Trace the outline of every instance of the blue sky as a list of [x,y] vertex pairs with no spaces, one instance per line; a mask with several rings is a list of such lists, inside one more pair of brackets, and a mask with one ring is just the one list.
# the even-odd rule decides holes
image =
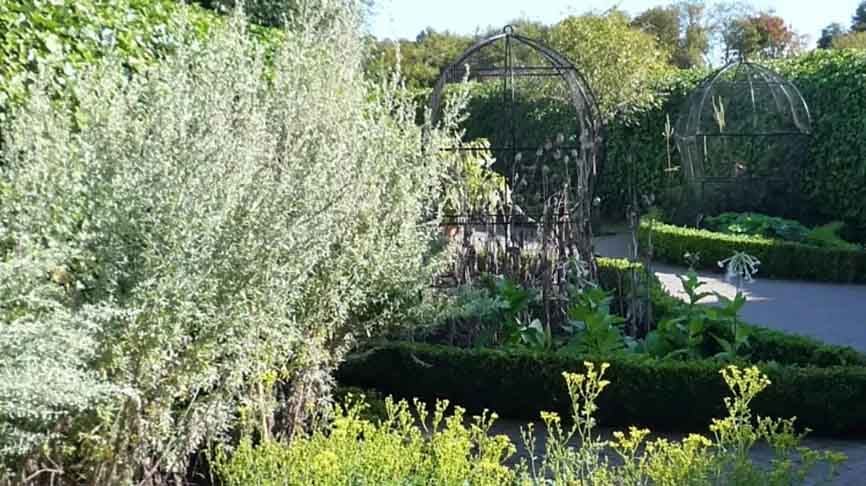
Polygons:
[[[380,38],[414,38],[417,33],[428,26],[438,30],[448,30],[469,35],[489,26],[501,26],[511,19],[523,17],[551,24],[569,14],[597,10],[602,11],[616,5],[632,14],[638,13],[652,6],[673,3],[672,0],[591,0],[579,2],[562,0],[377,0],[376,15],[370,26],[373,34]],[[810,46],[814,45],[823,27],[832,22],[838,22],[847,27],[860,0],[750,0],[749,3],[760,9],[771,9],[784,18],[798,33],[810,35]]]

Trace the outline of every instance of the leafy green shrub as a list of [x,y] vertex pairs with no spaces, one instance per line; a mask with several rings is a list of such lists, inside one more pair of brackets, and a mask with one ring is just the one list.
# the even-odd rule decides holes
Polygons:
[[816,228],[809,232],[803,241],[807,244],[818,247],[823,248],[839,249],[853,251],[862,251],[864,248],[859,245],[845,241],[840,234],[845,225],[841,222],[836,221]]
[[532,289],[526,289],[505,278],[487,275],[476,285],[472,284],[458,287],[454,301],[437,319],[438,332],[433,331],[448,343],[470,347],[520,344],[523,340],[521,330],[533,323],[532,313],[537,305],[537,293]]
[[809,229],[796,221],[766,215],[758,213],[732,213],[728,212],[716,216],[704,218],[702,222],[703,226],[712,231],[729,234],[736,234],[756,236],[762,236],[766,238],[790,241],[803,241],[809,233]]
[[835,221],[811,230],[796,221],[773,217],[758,213],[724,213],[717,216],[705,218],[702,224],[708,229],[719,233],[754,236],[759,236],[771,239],[799,242],[816,247],[856,251],[864,249],[858,245],[846,241],[839,235],[845,225],[841,222]]
[[[439,261],[429,250],[435,231],[436,191],[445,163],[434,152],[420,153],[423,129],[415,124],[416,108],[396,85],[365,82],[358,53],[362,51],[360,5],[342,0],[310,0],[316,16],[288,31],[273,58],[248,34],[245,21],[235,18],[213,28],[208,42],[180,46],[142,76],[130,73],[122,59],[106,58],[58,93],[53,73],[42,72],[4,134],[0,181],[0,395],[0,475],[12,470],[11,483],[46,467],[65,471],[61,480],[77,484],[135,484],[152,480],[154,474],[183,473],[188,456],[209,439],[219,440],[235,425],[239,410],[248,410],[260,424],[279,423],[283,431],[304,423],[307,411],[325,403],[333,382],[330,373],[354,335],[375,334],[385,322],[400,322],[404,311],[390,297],[426,290]],[[275,402],[278,377],[284,381],[288,404],[279,409]],[[449,132],[433,130],[433,143],[452,143]],[[321,14],[337,20],[323,25],[314,22]],[[193,29],[189,18],[179,16],[182,29]],[[361,319],[372,306],[378,310],[372,319]]]
[[[680,277],[690,302],[684,302],[668,294],[659,280],[645,271],[642,264],[623,259],[598,258],[599,288],[576,294],[574,305],[580,305],[579,313],[592,315],[594,319],[607,325],[596,326],[599,332],[591,341],[610,345],[584,350],[580,353],[620,350],[646,352],[657,357],[676,356],[693,358],[730,357],[731,346],[735,345],[742,357],[748,356],[757,361],[773,361],[785,364],[823,367],[832,366],[866,365],[866,356],[851,348],[828,345],[807,337],[790,334],[742,322],[737,315],[745,303],[742,295],[732,300],[717,296],[725,305],[720,308],[705,306],[699,302],[711,294],[700,291],[701,282],[693,272]],[[569,353],[585,336],[585,323],[565,321],[562,332],[547,337],[545,329],[530,316],[541,311],[526,304],[534,301],[521,298],[527,292],[506,281],[490,279],[486,286],[469,288],[458,294],[456,312],[452,305],[447,319],[466,318],[467,322],[450,322],[463,330],[493,329],[503,337],[499,341],[431,338],[427,336],[415,336],[422,341],[466,347],[481,346],[515,345],[529,349],[552,351],[563,346],[562,352]],[[615,317],[627,314],[627,300],[636,281],[647,288],[657,326],[641,342],[624,336]],[[524,317],[516,324],[509,324],[502,311],[512,306],[513,302]],[[510,289],[499,296],[495,288]]]
[[[677,443],[664,439],[646,440],[651,431],[631,426],[628,433],[614,432],[612,441],[599,439],[596,430],[600,398],[611,384],[606,375],[609,365],[584,362],[585,373],[561,372],[569,402],[568,425],[557,412],[540,412],[547,435],[541,457],[536,456],[536,437],[531,423],[521,434],[530,456],[511,469],[503,464],[516,450],[508,437],[488,435],[496,415],[485,412],[466,427],[463,408],[458,407],[447,417],[448,401],[437,401],[431,418],[424,403],[416,400],[413,414],[407,402],[387,401],[388,417],[378,425],[363,419],[364,404],[355,402],[337,408],[329,430],[319,429],[308,435],[295,437],[288,446],[268,441],[254,447],[247,438],[229,458],[223,449],[217,451],[216,471],[226,485],[272,485],[433,484],[530,485],[540,484],[663,485],[772,484],[800,484],[820,460],[830,464],[828,479],[833,479],[835,468],[846,459],[843,454],[798,447],[803,435],[795,432],[795,420],[753,416],[752,403],[772,382],[756,368],[726,367],[719,371],[731,396],[724,398],[723,418],[713,418],[709,428],[714,440],[694,433]],[[759,440],[768,442],[776,458],[768,469],[753,463],[748,453]],[[618,456],[619,461],[610,461],[609,456]]]
[[[866,251],[843,248],[822,248],[802,243],[773,240],[758,236],[734,235],[664,224],[656,222],[652,227],[653,256],[660,261],[673,264],[688,265],[686,254],[700,253],[699,268],[718,270],[718,263],[739,250],[754,256],[761,262],[761,273],[765,277],[840,282],[866,282]],[[645,246],[648,239],[649,225],[645,224],[640,227],[639,235]]]
[[574,297],[573,302],[568,311],[568,319],[565,327],[570,337],[557,352],[569,354],[598,354],[603,355],[619,352],[626,349],[626,344],[621,327],[625,319],[611,313],[610,306],[612,297],[601,288],[588,288]]
[[[808,337],[788,333],[746,323],[740,323],[739,326],[744,329],[749,338],[749,355],[752,360],[766,362],[775,362],[786,365],[821,367],[848,366],[866,366],[866,355],[852,348],[826,344]],[[660,321],[671,320],[688,313],[683,311],[683,307],[688,305],[664,291],[659,284],[652,294],[652,300],[656,315]],[[713,320],[708,320],[703,330],[703,338],[712,333],[721,336],[728,336],[728,331]],[[702,348],[702,356],[712,356],[719,349],[710,347]],[[677,347],[684,347],[682,340]],[[702,338],[701,343],[707,343]]]
[[0,110],[4,111],[25,99],[27,87],[38,79],[40,70],[49,70],[54,74],[51,79],[54,89],[59,90],[79,76],[81,70],[107,55],[116,56],[131,70],[139,71],[193,38],[200,37],[213,26],[223,23],[216,15],[169,0],[123,0],[108,2],[92,0],[68,0],[54,1],[22,0],[11,2],[0,2],[0,31],[4,32],[0,44]]
[[[645,342],[646,351],[654,356],[665,358],[680,357],[699,359],[711,356],[730,360],[745,356],[744,352],[749,346],[750,327],[740,325],[738,317],[739,312],[746,303],[746,297],[739,291],[734,299],[714,293],[723,305],[716,307],[703,306],[700,301],[713,294],[697,290],[704,285],[694,271],[689,271],[687,276],[679,276],[689,300],[686,304],[678,304],[673,315],[661,320],[656,328],[647,335]],[[717,346],[711,346],[710,338],[714,339]],[[725,333],[717,333],[717,329],[723,329]]]
[[[593,357],[567,355],[521,350],[467,349],[411,343],[386,343],[349,358],[339,369],[338,378],[341,383],[378,389],[382,393],[433,400],[438,397],[445,398],[475,411],[495,408],[503,417],[532,419],[545,410],[568,414],[570,406],[567,390],[561,382],[561,372],[580,368],[582,361]],[[718,371],[726,365],[714,360],[677,361],[656,359],[645,355],[626,354],[599,358],[610,362],[609,379],[618,384],[599,399],[599,423],[610,426],[636,425],[657,427],[667,430],[693,430],[707,427],[724,410],[720,405],[725,388]],[[818,367],[768,363],[758,365],[775,384],[753,402],[753,411],[764,416],[797,416],[800,424],[822,435],[866,435],[866,410],[861,405],[866,398],[866,369],[862,357],[855,365]],[[757,348],[765,344],[753,344],[752,353],[757,354]]]

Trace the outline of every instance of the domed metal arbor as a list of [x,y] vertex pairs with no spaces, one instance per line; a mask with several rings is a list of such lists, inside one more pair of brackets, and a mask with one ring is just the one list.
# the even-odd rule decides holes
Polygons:
[[[547,322],[553,317],[551,306],[565,288],[570,274],[565,267],[576,261],[593,275],[595,271],[591,240],[592,180],[604,150],[599,112],[588,84],[572,63],[559,53],[535,40],[516,33],[512,26],[506,26],[501,33],[477,42],[443,70],[432,94],[431,107],[434,124],[438,122],[451,85],[467,81],[472,84],[464,142],[452,147],[435,147],[465,157],[480,152],[493,156],[492,169],[504,177],[506,184],[503,196],[496,208],[450,215],[444,223],[461,226],[464,230],[462,268],[456,269],[457,281],[463,281],[468,268],[505,274],[542,289]],[[494,257],[480,262],[471,235],[476,231],[482,235],[485,253]],[[535,245],[540,251],[529,272],[521,248]],[[480,138],[490,143],[478,144]]]
[[675,130],[676,143],[683,161],[683,175],[688,189],[680,218],[694,222],[702,215],[710,215],[726,211],[760,211],[779,216],[798,217],[803,195],[801,183],[811,137],[811,118],[807,104],[796,86],[768,68],[745,60],[740,60],[727,65],[704,80],[689,98],[678,119]]
[[480,151],[477,139],[487,139],[494,160],[493,169],[504,177],[510,190],[504,205],[492,214],[455,215],[461,225],[470,219],[477,223],[479,219],[507,226],[506,239],[511,240],[513,226],[544,225],[553,221],[574,223],[575,228],[566,238],[589,252],[589,231],[592,179],[603,153],[603,140],[598,109],[588,84],[572,63],[559,53],[535,40],[516,33],[512,26],[506,26],[501,33],[477,42],[443,70],[432,94],[431,107],[434,123],[438,121],[450,85],[467,81],[473,84],[468,109],[469,121],[463,144],[437,148],[448,151],[468,153]]

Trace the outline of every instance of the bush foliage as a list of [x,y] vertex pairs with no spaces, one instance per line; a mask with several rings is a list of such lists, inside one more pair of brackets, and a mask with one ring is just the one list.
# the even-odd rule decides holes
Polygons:
[[[368,84],[361,73],[360,5],[353,1],[311,0],[275,53],[249,37],[246,22],[239,17],[213,27],[208,42],[181,45],[140,75],[128,71],[125,60],[110,56],[57,88],[54,73],[42,70],[33,82],[32,93],[4,131],[0,187],[0,465],[27,476],[49,464],[69,483],[120,484],[154,481],[158,475],[184,471],[187,458],[209,438],[222,438],[239,416],[252,417],[265,429],[289,430],[328,397],[330,374],[352,336],[374,333],[383,322],[399,321],[401,298],[426,288],[437,260],[428,253],[436,224],[428,224],[445,162],[419,151],[423,129],[415,124],[416,107],[395,84]],[[277,408],[274,387],[283,380],[286,400]],[[184,31],[196,28],[189,17],[176,18]],[[434,144],[445,133],[432,131]]]
[[53,73],[51,80],[54,90],[60,90],[67,82],[79,77],[81,70],[108,55],[119,58],[129,70],[138,71],[190,40],[203,37],[212,26],[221,22],[217,16],[172,0],[123,0],[108,2],[92,0],[67,0],[53,1],[23,0],[0,2],[0,32],[4,33],[0,41],[0,110],[5,111],[25,98],[28,86],[36,81],[40,71],[47,70]]

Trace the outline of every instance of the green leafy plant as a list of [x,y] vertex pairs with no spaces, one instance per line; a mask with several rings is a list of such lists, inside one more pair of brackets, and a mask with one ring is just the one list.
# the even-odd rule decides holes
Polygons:
[[702,357],[707,329],[707,316],[706,309],[701,306],[701,301],[714,294],[708,292],[704,292],[699,289],[705,285],[694,271],[690,271],[683,275],[677,275],[689,300],[684,306],[677,306],[674,317],[663,319],[656,328],[647,335],[644,346],[649,353],[655,356],[672,358],[677,357],[684,357],[696,359]]
[[[650,332],[645,339],[644,347],[649,354],[659,357],[668,358],[703,359],[711,355],[719,359],[729,360],[739,357],[744,357],[745,350],[749,345],[750,329],[741,325],[738,316],[747,301],[745,295],[738,291],[732,300],[717,292],[704,292],[699,289],[705,285],[694,271],[688,271],[685,276],[677,275],[689,300],[686,304],[675,305],[668,313],[672,315],[660,321],[656,329]],[[702,304],[702,300],[713,296],[718,299],[720,306],[710,306]],[[721,351],[711,354],[713,349],[708,342],[710,337],[721,347]]]
[[749,347],[750,331],[748,327],[741,326],[738,317],[740,311],[748,300],[739,290],[734,298],[730,299],[718,293],[716,295],[722,305],[718,307],[708,308],[705,312],[714,323],[719,324],[729,333],[727,337],[721,337],[711,332],[713,339],[721,346],[722,350],[714,357],[726,360],[732,360],[745,357],[745,349]]
[[809,233],[809,229],[797,221],[770,216],[758,213],[735,213],[727,212],[716,216],[704,218],[702,222],[706,228],[723,233],[759,236],[790,241],[803,241]]
[[810,245],[823,248],[837,249],[855,251],[862,251],[863,247],[857,244],[845,241],[839,234],[846,225],[842,222],[836,221],[813,229],[804,237],[804,242]]
[[605,291],[596,287],[590,287],[575,296],[572,304],[567,313],[568,319],[564,327],[566,332],[570,337],[558,352],[583,355],[608,355],[625,350],[629,342],[624,337],[621,327],[626,320],[611,313],[610,306],[613,297]]
[[536,347],[550,341],[539,321],[532,316],[532,308],[537,300],[537,292],[532,289],[527,289],[506,278],[486,274],[478,283],[461,286],[458,290],[456,300],[450,310],[441,318],[450,335],[449,341],[477,347],[508,345]]
[[506,182],[504,177],[491,168],[495,161],[490,151],[490,143],[486,140],[481,139],[466,143],[462,146],[468,150],[450,152],[448,155],[449,165],[446,177],[442,181],[443,190],[441,199],[442,209],[445,216],[450,217],[471,218],[479,214],[492,214],[496,212],[500,205],[503,196],[506,190]]

